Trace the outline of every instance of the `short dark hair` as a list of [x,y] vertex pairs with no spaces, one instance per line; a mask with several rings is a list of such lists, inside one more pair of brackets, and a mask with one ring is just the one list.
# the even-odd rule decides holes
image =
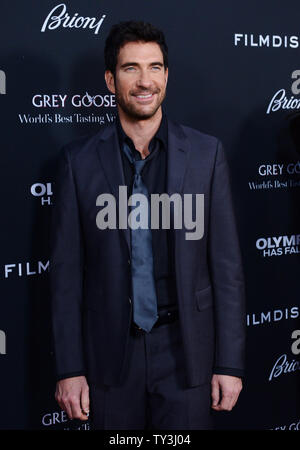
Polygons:
[[152,25],[152,24],[141,21],[126,21],[113,25],[106,40],[105,44],[104,53],[106,70],[111,71],[114,75],[116,68],[118,55],[121,47],[128,42],[155,42],[159,45],[163,55],[163,59],[165,68],[168,68],[168,48],[165,39],[164,33],[160,30]]

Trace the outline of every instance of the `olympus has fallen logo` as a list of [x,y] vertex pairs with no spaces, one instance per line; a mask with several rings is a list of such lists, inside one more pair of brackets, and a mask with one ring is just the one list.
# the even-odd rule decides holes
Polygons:
[[67,12],[67,8],[65,4],[61,3],[54,7],[49,13],[45,19],[41,28],[41,32],[45,32],[47,30],[52,31],[57,29],[61,27],[70,29],[74,28],[77,29],[82,28],[91,30],[97,36],[106,16],[104,13],[100,18],[92,17],[84,17],[80,15],[77,12],[72,14],[72,15]]
[[277,111],[282,110],[296,110],[300,109],[300,97],[296,97],[300,94],[300,70],[294,70],[291,74],[291,79],[290,92],[283,88],[278,89],[274,94],[269,102],[267,107],[266,114],[270,114]]
[[0,94],[4,95],[5,93],[6,95],[6,75],[4,71],[2,70],[0,70]]
[[283,375],[298,372],[300,369],[299,359],[293,358],[294,355],[298,356],[300,353],[300,330],[294,330],[291,334],[291,338],[292,342],[291,343],[290,350],[293,356],[291,357],[289,354],[285,353],[279,356],[272,367],[269,375],[268,380],[271,381]]
[[294,235],[289,235],[268,237],[264,237],[257,239],[256,243],[256,247],[263,257],[267,257],[276,256],[296,254],[300,253],[300,234],[296,234]]
[[[127,197],[127,186],[119,186],[118,209],[117,206],[117,201],[113,194],[107,193],[100,194],[96,200],[96,206],[102,206],[96,217],[96,224],[99,230],[112,229],[117,229],[117,222],[120,230],[129,228],[133,230],[140,229],[171,229],[171,205],[172,203],[173,219],[172,224],[175,229],[180,229],[195,230],[185,233],[185,240],[198,240],[202,238],[204,234],[204,194],[183,194],[175,193],[170,196],[166,193],[145,195],[141,193],[135,193]],[[128,208],[130,211],[128,215]]]
[[40,201],[42,206],[47,205],[52,205],[51,199],[53,194],[52,189],[52,184],[50,183],[42,184],[44,183],[36,183],[31,186],[30,191],[33,197],[38,198]]

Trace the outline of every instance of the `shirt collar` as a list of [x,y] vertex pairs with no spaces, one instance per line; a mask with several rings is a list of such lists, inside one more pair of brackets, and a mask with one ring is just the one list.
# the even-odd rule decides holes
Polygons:
[[[167,151],[168,141],[168,128],[167,117],[165,113],[163,111],[161,122],[159,127],[156,133],[150,142],[149,148],[150,152],[154,147],[154,143],[157,138],[163,145],[159,146]],[[131,148],[134,148],[134,145],[132,141],[125,133],[123,129],[118,115],[117,114],[116,123],[118,137],[120,148],[124,147],[123,146],[124,141],[125,141],[129,144]]]

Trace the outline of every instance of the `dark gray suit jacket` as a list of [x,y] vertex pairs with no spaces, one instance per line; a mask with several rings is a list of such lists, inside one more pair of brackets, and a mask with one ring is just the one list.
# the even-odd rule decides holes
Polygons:
[[[99,208],[96,204],[96,197],[102,193],[112,193],[117,200],[119,186],[125,184],[115,124],[106,127],[91,137],[80,139],[64,147],[58,169],[51,223],[51,245],[50,276],[55,362],[58,377],[85,373],[90,382],[116,385],[120,380],[126,355],[131,350],[128,346],[129,329],[132,313],[132,303],[130,297],[130,229],[100,230],[96,225],[96,218]],[[185,227],[173,231],[175,251],[175,270],[180,322],[186,360],[187,385],[194,386],[211,381],[213,367],[231,368],[239,370],[244,369],[245,333],[246,325],[244,283],[242,265],[230,188],[229,171],[221,143],[215,138],[168,120],[167,193],[197,193],[204,194],[204,236],[199,240],[185,240]]]

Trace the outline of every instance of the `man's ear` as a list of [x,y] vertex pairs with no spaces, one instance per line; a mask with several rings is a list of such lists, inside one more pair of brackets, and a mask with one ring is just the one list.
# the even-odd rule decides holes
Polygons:
[[106,72],[105,70],[105,79],[108,90],[112,93],[115,94],[115,83],[114,76],[111,71],[107,70]]
[[165,82],[167,86],[168,78],[168,66],[165,70]]

